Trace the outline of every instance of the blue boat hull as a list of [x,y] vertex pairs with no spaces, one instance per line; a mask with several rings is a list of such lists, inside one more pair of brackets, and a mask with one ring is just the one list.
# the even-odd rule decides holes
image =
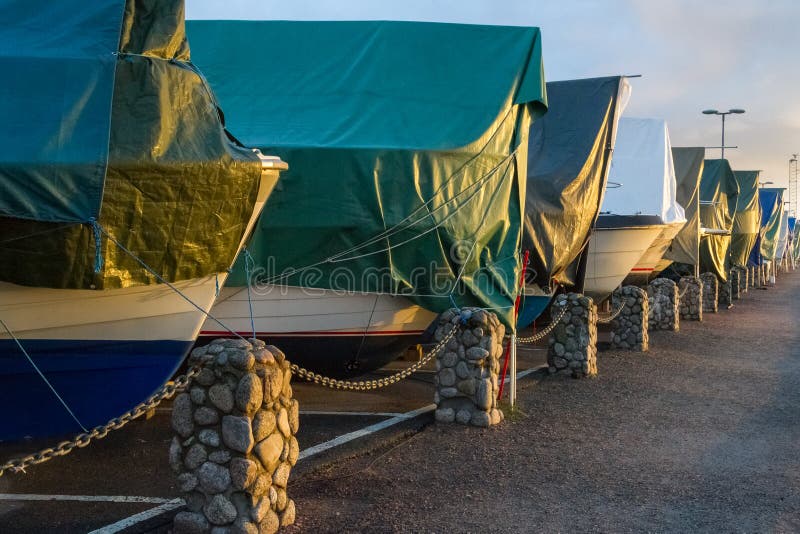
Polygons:
[[547,308],[552,300],[554,296],[540,296],[525,296],[520,304],[519,314],[517,320],[517,330],[526,328],[532,324]]
[[[143,401],[167,381],[178,368],[193,344],[189,341],[168,340],[152,341],[94,340],[27,340],[20,341],[38,366],[83,425],[89,429],[116,417]],[[17,347],[14,340],[0,340],[0,441],[13,441],[25,438],[51,437],[81,432],[81,428],[69,414]]]

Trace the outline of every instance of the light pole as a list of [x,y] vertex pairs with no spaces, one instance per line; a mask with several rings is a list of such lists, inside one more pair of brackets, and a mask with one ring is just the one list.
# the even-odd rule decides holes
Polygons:
[[711,109],[703,110],[701,114],[712,115],[720,115],[722,118],[722,132],[721,155],[721,159],[724,159],[725,141],[725,119],[726,115],[733,114],[745,114],[745,109],[734,108],[729,110],[726,112],[721,112],[715,109]]

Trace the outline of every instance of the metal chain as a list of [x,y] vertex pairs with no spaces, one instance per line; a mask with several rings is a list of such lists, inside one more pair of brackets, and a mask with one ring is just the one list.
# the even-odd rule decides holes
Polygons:
[[624,299],[618,309],[607,318],[598,318],[596,323],[603,324],[607,324],[614,320],[622,311],[625,305]]
[[46,462],[54,458],[64,456],[78,448],[83,448],[87,446],[94,440],[105,438],[112,431],[119,429],[157,407],[164,400],[170,398],[187,387],[191,379],[199,373],[203,364],[203,363],[194,366],[184,375],[179,376],[175,381],[167,383],[147,399],[132,409],[102,425],[96,427],[89,432],[79,434],[71,440],[63,441],[54,447],[44,449],[30,455],[8,461],[0,466],[0,477],[8,470],[13,473],[24,472],[29,467]]
[[338,380],[318,374],[294,364],[290,364],[291,371],[296,375],[310,382],[337,390],[367,391],[388,386],[406,378],[427,364],[432,358],[436,356],[453,337],[459,329],[458,325],[454,325],[449,332],[427,355],[411,366],[393,375],[375,380],[361,381],[352,381]]
[[516,341],[518,345],[519,344],[527,344],[534,343],[542,339],[550,333],[561,320],[564,316],[568,308],[565,304],[559,313],[558,317],[553,320],[545,329],[538,333],[528,337],[518,337]]

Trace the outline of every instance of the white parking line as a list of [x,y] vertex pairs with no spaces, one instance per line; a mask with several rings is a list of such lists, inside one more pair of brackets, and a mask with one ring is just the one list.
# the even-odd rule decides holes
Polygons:
[[[374,433],[394,425],[435,410],[436,404],[432,404],[404,413],[378,412],[343,412],[305,411],[300,413],[307,415],[346,415],[379,416],[390,417],[388,419],[350,433],[344,434],[333,439],[305,449],[299,453],[298,461],[304,459],[349,442]],[[180,499],[169,500],[161,499],[157,501],[118,501],[122,502],[164,502],[161,505],[124,519],[91,532],[88,534],[113,534],[163,513],[179,508],[184,505],[184,501]],[[516,374],[518,380],[541,369],[541,367],[524,370]],[[122,499],[151,499],[144,497],[118,497]]]
[[95,502],[134,503],[149,503],[158,504],[170,502],[172,499],[138,496],[129,496],[75,495],[52,495],[30,494],[0,494],[0,501],[62,501]]
[[89,534],[113,534],[121,531],[135,524],[148,520],[161,514],[181,507],[185,504],[183,499],[175,499],[164,503],[164,504],[128,517],[90,532]]
[[405,416],[405,413],[395,412],[362,412],[340,411],[324,411],[304,410],[300,410],[300,415],[314,415],[337,416],[361,416],[398,417]]
[[366,427],[337,437],[333,439],[308,448],[301,451],[298,459],[304,459],[354,440],[368,435],[402,422],[432,411],[437,407],[434,403],[421,408],[405,413]]

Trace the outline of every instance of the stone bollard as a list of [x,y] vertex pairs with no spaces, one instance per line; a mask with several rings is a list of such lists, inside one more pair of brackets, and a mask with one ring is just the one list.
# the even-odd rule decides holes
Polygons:
[[730,270],[729,275],[729,280],[731,288],[731,301],[740,300],[740,282],[739,278],[740,274],[737,268],[734,267]]
[[706,312],[717,313],[718,309],[718,281],[717,276],[710,272],[707,272],[700,275],[700,277],[703,283],[703,290],[702,294],[703,298],[703,311]]
[[573,378],[589,377],[597,375],[597,309],[592,299],[577,293],[559,294],[551,308],[551,317],[558,318],[565,306],[566,311],[554,329],[549,339],[549,345],[547,358],[550,374],[562,371],[571,373]]
[[680,279],[678,286],[679,292],[679,306],[681,319],[702,321],[703,303],[703,285],[700,278],[692,276],[685,276]]
[[732,300],[732,283],[730,279],[726,281],[722,282],[718,282],[718,309],[730,309],[733,305]]
[[259,340],[217,339],[206,346],[195,349],[190,357],[189,364],[205,362],[205,366],[193,380],[188,391],[178,395],[173,404],[172,426],[176,434],[170,446],[170,465],[178,475],[178,482],[188,509],[175,515],[173,526],[175,534],[220,532],[273,533],[283,526],[293,524],[295,517],[295,504],[287,495],[287,484],[291,469],[298,459],[299,447],[295,437],[299,424],[299,404],[292,398],[291,373],[288,362],[280,350]]
[[757,287],[757,285],[755,277],[755,267],[753,266],[748,266],[747,268],[747,272],[748,288],[753,288]]
[[672,280],[665,278],[656,278],[648,284],[647,291],[649,303],[648,330],[651,331],[660,330],[679,331],[679,324],[680,312],[679,307],[680,303],[678,286]]
[[739,298],[743,298],[745,293],[747,293],[749,289],[748,268],[738,266],[734,268],[738,271],[739,281]]
[[500,423],[505,418],[497,406],[500,366],[503,350],[504,327],[495,314],[478,308],[464,308],[460,310],[450,309],[440,315],[434,337],[437,342],[442,341],[454,327],[461,328],[437,355],[434,400],[437,406],[435,417],[436,421],[486,427]]
[[622,311],[612,320],[612,339],[611,344],[612,348],[646,352],[649,348],[648,324],[649,310],[648,295],[646,291],[636,286],[629,285],[616,289],[612,295],[612,311],[616,312],[623,305]]

